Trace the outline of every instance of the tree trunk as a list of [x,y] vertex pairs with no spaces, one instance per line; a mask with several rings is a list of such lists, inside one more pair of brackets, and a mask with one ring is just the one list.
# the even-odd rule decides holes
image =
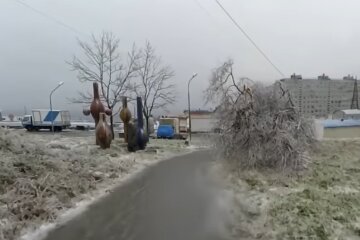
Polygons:
[[112,135],[112,139],[116,138],[115,137],[114,130],[113,119],[113,115],[111,115],[110,118],[110,126]]
[[146,123],[146,133],[148,137],[149,140],[149,134],[150,136],[149,131],[149,117],[147,116],[145,117]]
[[145,125],[146,123],[145,129],[147,135],[148,133],[148,118],[149,117],[145,116]]

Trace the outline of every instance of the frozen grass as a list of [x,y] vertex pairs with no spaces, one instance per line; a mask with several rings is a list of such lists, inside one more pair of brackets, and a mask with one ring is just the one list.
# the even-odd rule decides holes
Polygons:
[[56,221],[58,216],[74,206],[76,202],[86,199],[89,192],[94,192],[98,189],[107,186],[128,175],[140,168],[175,155],[192,151],[184,145],[184,141],[173,141],[151,140],[146,151],[140,151],[136,153],[128,153],[122,140],[116,139],[113,143],[111,149],[103,150],[94,145],[94,136],[88,136],[80,137],[63,135],[41,134],[33,134],[22,131],[0,129],[0,240],[9,240],[18,238],[24,231],[35,229],[43,224]]
[[272,223],[277,232],[277,236],[284,238],[298,238],[305,235],[307,239],[360,239],[360,201],[360,140],[354,141],[328,141],[323,143],[315,155],[316,160],[311,171],[301,179],[289,185],[289,188],[298,189],[298,191],[291,192],[272,205],[270,213],[273,218]]
[[360,145],[360,140],[346,141],[327,141],[320,143],[319,147],[312,153],[313,162],[308,166],[308,170],[301,172],[294,173],[267,171],[250,171],[235,173],[231,178],[231,187],[236,191],[237,207],[235,213],[237,221],[233,228],[235,236],[245,239],[360,239]]

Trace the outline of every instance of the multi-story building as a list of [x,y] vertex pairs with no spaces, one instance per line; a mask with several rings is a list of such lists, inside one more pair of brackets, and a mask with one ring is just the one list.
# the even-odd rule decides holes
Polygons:
[[331,79],[324,74],[315,79],[303,79],[301,75],[297,75],[293,74],[290,78],[281,79],[280,81],[283,87],[289,90],[294,105],[298,108],[299,112],[307,116],[324,117],[328,117],[338,110],[350,109],[354,91],[354,87],[356,80],[353,76],[347,76],[342,79]]

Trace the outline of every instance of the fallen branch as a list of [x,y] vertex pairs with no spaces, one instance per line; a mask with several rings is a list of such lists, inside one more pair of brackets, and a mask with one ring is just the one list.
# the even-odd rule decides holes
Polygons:
[[[309,159],[307,153],[308,149],[313,142],[313,129],[312,122],[308,119],[303,118],[296,110],[292,102],[290,93],[280,86],[270,87],[265,87],[261,84],[252,82],[245,82],[243,77],[236,83],[232,70],[232,62],[230,61],[214,71],[207,92],[207,98],[218,105],[216,110],[217,124],[216,128],[221,129],[221,133],[218,136],[217,141],[218,151],[238,168],[262,168],[299,169],[305,167]],[[241,85],[243,85],[243,91],[239,91]]]

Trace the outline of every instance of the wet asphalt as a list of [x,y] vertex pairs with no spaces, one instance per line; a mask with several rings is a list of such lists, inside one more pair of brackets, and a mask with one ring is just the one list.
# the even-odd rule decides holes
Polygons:
[[208,240],[227,239],[226,226],[227,212],[219,205],[229,205],[225,203],[218,205],[218,201],[221,196],[221,189],[215,184],[209,167],[213,161],[211,153],[207,151],[200,151],[191,154],[180,156],[153,166],[116,189],[110,194],[88,208],[85,212],[49,233],[46,240]]

